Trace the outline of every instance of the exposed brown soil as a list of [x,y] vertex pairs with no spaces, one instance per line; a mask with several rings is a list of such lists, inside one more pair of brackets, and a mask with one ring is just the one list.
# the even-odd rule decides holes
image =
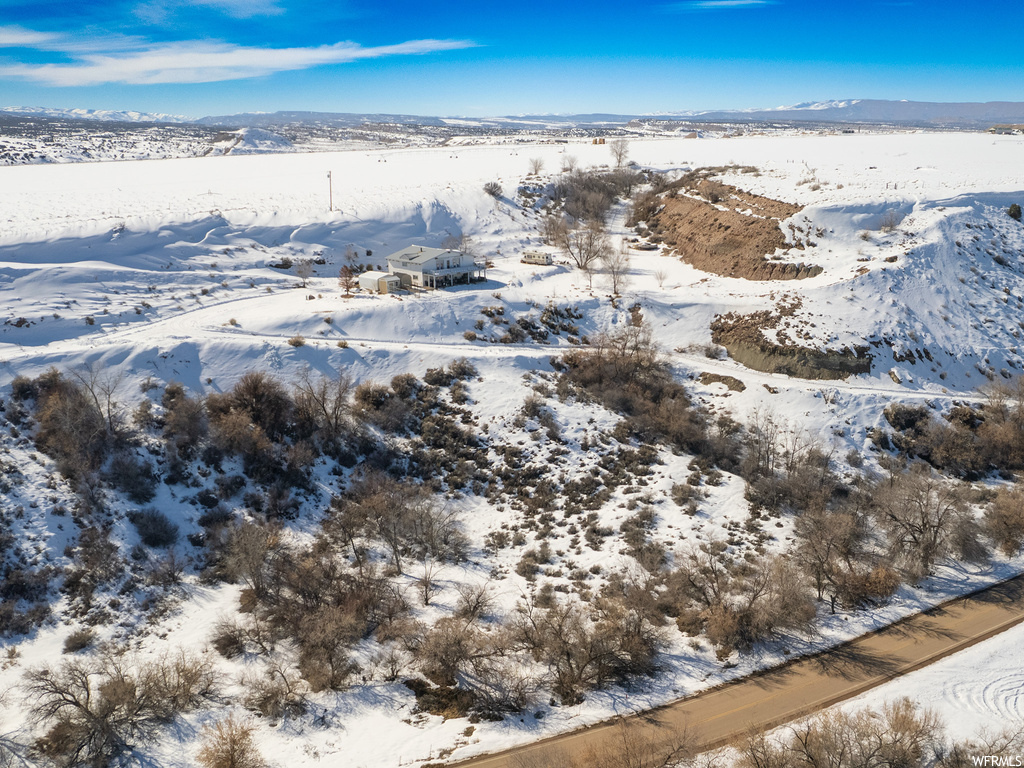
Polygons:
[[729,390],[740,392],[745,391],[746,387],[742,381],[732,376],[707,372],[702,372],[699,377],[700,382],[705,385],[716,383],[724,384]]
[[[467,768],[509,768],[566,764],[565,758],[583,758],[587,755],[622,752],[624,721],[635,729],[631,742],[643,744],[674,742],[673,735],[688,732],[687,741],[694,752],[742,741],[750,729],[771,728],[817,711],[930,664],[1015,626],[1024,620],[1024,575],[949,602],[837,647],[716,688],[625,720],[618,719],[500,753],[471,759],[457,765]],[[653,760],[644,764],[664,764]]]
[[645,221],[653,239],[670,247],[681,259],[697,268],[717,275],[755,280],[787,280],[813,277],[823,270],[819,266],[773,260],[768,257],[792,250],[780,228],[780,221],[800,212],[799,206],[760,196],[714,180],[707,176],[722,169],[703,169],[692,173],[638,204],[634,218]]
[[[776,311],[764,310],[744,315],[733,313],[716,316],[711,325],[712,341],[726,348],[730,357],[749,368],[770,373],[780,373],[801,378],[831,380],[844,379],[851,375],[870,372],[872,359],[867,347],[846,348],[833,350],[801,346],[790,335],[790,331],[800,337],[810,340],[810,335],[800,329],[798,323],[791,320],[800,306],[798,302],[781,305]],[[776,330],[774,342],[765,336],[764,329]]]

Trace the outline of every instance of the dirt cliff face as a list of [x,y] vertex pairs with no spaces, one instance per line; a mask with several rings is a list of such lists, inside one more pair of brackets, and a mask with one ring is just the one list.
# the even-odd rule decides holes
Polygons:
[[[818,349],[802,346],[791,337],[791,332],[799,335],[799,320],[795,316],[800,307],[799,300],[780,304],[775,311],[764,310],[744,315],[732,313],[716,316],[711,325],[712,341],[725,347],[730,357],[748,368],[770,373],[781,373],[798,378],[832,380],[843,379],[871,371],[872,358],[866,347],[831,349]],[[763,330],[774,330],[777,341],[769,341]]]
[[673,184],[654,199],[636,217],[644,216],[648,229],[684,261],[701,270],[723,276],[757,280],[789,280],[811,277],[823,271],[819,266],[773,260],[768,257],[792,250],[780,228],[780,221],[801,211],[799,206],[759,196],[707,178],[688,177]]

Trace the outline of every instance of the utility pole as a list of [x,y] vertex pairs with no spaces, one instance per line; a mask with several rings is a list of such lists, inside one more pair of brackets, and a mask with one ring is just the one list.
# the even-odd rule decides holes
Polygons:
[[329,184],[329,210],[333,212],[333,191],[332,172],[328,170],[327,176]]

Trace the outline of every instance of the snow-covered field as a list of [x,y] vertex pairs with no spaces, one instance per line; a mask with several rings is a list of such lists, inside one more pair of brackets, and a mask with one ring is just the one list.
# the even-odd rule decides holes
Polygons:
[[[805,206],[791,223],[817,235],[798,260],[823,266],[820,276],[797,282],[754,282],[709,275],[657,252],[632,251],[629,287],[613,302],[602,274],[589,281],[564,263],[542,268],[520,263],[520,251],[541,246],[538,210],[520,205],[517,188],[550,182],[571,155],[584,167],[611,163],[608,147],[578,142],[526,146],[492,145],[0,168],[0,386],[19,376],[95,364],[124,372],[121,399],[132,408],[144,380],[179,381],[195,393],[226,392],[246,370],[267,370],[293,381],[304,369],[348,371],[358,379],[384,381],[467,357],[481,376],[468,385],[474,412],[493,436],[514,436],[516,418],[552,355],[571,348],[565,336],[513,345],[466,339],[487,306],[501,306],[510,317],[533,314],[550,302],[580,309],[580,334],[590,335],[626,324],[636,303],[679,376],[708,408],[745,420],[760,411],[832,447],[839,467],[852,449],[871,456],[868,434],[893,400],[941,406],[978,397],[978,386],[1024,370],[1020,320],[1024,302],[1024,228],[1004,213],[1012,202],[1024,202],[1024,138],[952,133],[901,134],[757,136],[711,140],[632,140],[629,158],[643,167],[669,171],[706,166],[756,166],[760,174],[725,171],[723,180],[759,194]],[[348,691],[312,696],[318,715],[258,728],[263,754],[282,765],[340,764],[378,768],[421,763],[458,744],[454,757],[467,757],[676,698],[798,653],[843,640],[965,590],[1024,570],[1024,558],[997,558],[983,566],[946,565],[916,588],[903,587],[883,610],[822,617],[816,636],[783,637],[723,666],[711,649],[674,634],[661,674],[644,690],[596,692],[576,707],[554,707],[539,699],[523,717],[478,724],[468,737],[466,721],[411,714],[415,701],[407,688],[375,677],[369,651],[362,660],[367,678]],[[834,348],[874,341],[872,372],[840,381],[810,381],[757,372],[704,353],[715,314],[767,309],[794,295],[803,300],[798,318],[810,344]],[[336,277],[348,250],[369,267],[408,244],[433,245],[461,234],[472,236],[481,257],[491,262],[486,283],[420,295],[342,297]],[[20,507],[19,529],[37,559],[61,565],[68,534],[53,508],[71,497],[67,487],[47,488],[53,465],[23,437],[4,434],[3,446],[25,479],[0,501],[8,512]],[[668,546],[725,536],[748,517],[742,480],[729,475],[692,517],[666,499],[672,485],[689,475],[688,458],[665,452],[646,490],[659,499],[657,538]],[[145,656],[176,645],[205,649],[215,621],[237,607],[237,586],[202,587],[193,580],[171,614],[148,633],[126,622],[100,631]],[[500,605],[509,609],[527,586],[513,574],[517,553],[505,549],[484,563],[478,543],[506,514],[471,495],[461,510],[476,556],[439,574],[443,592],[420,615],[430,620],[452,609],[457,582],[487,580],[492,566],[510,573],[495,586]],[[56,621],[21,639],[0,675],[4,732],[28,728],[18,694],[24,670],[57,657],[72,626]],[[582,468],[588,465],[581,445],[589,431],[610,430],[618,419],[591,406],[551,402],[565,442]],[[193,765],[199,725],[216,717],[209,710],[186,717],[145,750],[163,767]],[[950,681],[949,698],[980,711],[1007,668],[995,660],[977,691]],[[153,504],[178,517],[184,534],[197,529],[194,511],[164,486]],[[576,569],[624,564],[626,556],[610,548],[574,555]],[[321,261],[304,288],[292,271],[270,266],[305,259]],[[747,386],[742,392],[695,381],[702,372],[732,375]],[[621,491],[600,515],[615,530],[627,515]],[[965,653],[1004,658],[1010,639],[997,638]],[[129,551],[136,533],[123,519],[117,535]],[[218,666],[236,680],[245,662],[218,660]],[[626,237],[624,209],[610,222],[613,236]],[[539,179],[526,179],[530,158],[544,161]],[[792,531],[781,521],[773,546],[784,546]],[[891,233],[878,230],[893,210],[900,222]],[[492,180],[503,185],[497,201],[481,189]],[[298,348],[286,342],[298,334],[307,342]]]
[[853,699],[843,705],[847,710],[868,706],[878,709],[886,702],[905,696],[935,710],[945,722],[948,735],[957,740],[974,739],[983,731],[994,733],[1004,729],[1024,729],[1024,678],[1021,649],[1024,644],[1024,628],[1017,626],[986,641]]

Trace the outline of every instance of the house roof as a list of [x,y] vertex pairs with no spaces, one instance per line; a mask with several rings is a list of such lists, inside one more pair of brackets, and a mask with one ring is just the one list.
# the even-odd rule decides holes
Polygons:
[[452,250],[419,246],[409,246],[401,250],[388,256],[387,261],[402,261],[409,262],[413,264],[423,264],[445,254],[460,254],[460,252]]
[[360,279],[364,277],[377,280],[384,278],[391,278],[398,281],[398,277],[385,272],[369,270],[364,272],[359,275]]

